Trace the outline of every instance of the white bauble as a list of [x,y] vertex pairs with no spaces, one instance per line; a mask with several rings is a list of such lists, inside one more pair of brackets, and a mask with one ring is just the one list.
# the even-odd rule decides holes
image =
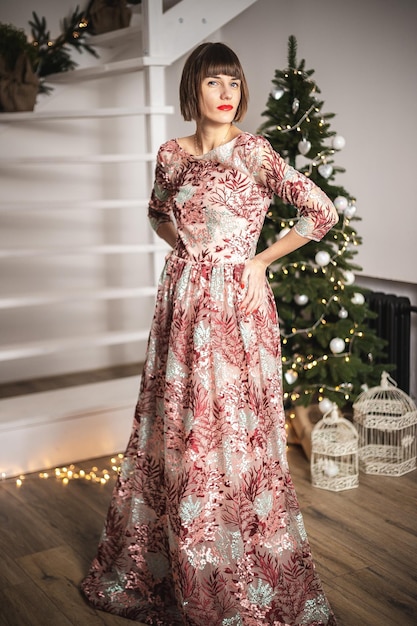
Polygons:
[[355,281],[355,275],[352,271],[348,270],[345,270],[343,273],[346,285],[352,285]]
[[333,354],[339,354],[343,352],[345,348],[345,342],[342,338],[338,337],[336,337],[331,340],[329,345],[330,349]]
[[288,227],[284,227],[278,234],[278,239],[280,239],[284,237],[291,229]]
[[326,475],[330,478],[336,476],[339,472],[339,468],[335,461],[334,461],[330,459],[325,459],[323,470],[325,475]]
[[340,319],[346,319],[348,316],[348,312],[343,306],[339,311],[338,315]]
[[294,297],[294,299],[295,303],[301,306],[303,306],[308,303],[309,299],[307,295],[305,294],[296,294]]
[[324,414],[331,410],[333,404],[330,399],[329,399],[325,397],[320,401],[318,405],[320,410],[322,414]]
[[326,251],[323,250],[318,252],[315,256],[315,260],[317,264],[318,265],[322,267],[326,266],[329,264],[330,260],[330,254]]
[[401,439],[401,445],[403,448],[410,447],[413,443],[415,438],[411,435],[410,434],[405,436]]
[[331,164],[322,164],[318,167],[318,171],[321,176],[326,179],[330,177],[333,171],[333,168]]
[[305,155],[310,151],[311,147],[311,142],[305,139],[302,139],[298,144],[298,148],[299,152],[303,155]]
[[357,209],[355,205],[351,204],[346,207],[344,211],[344,216],[349,219],[351,219],[354,215],[355,214]]
[[356,292],[351,299],[352,303],[355,304],[359,305],[363,305],[365,301],[365,298],[362,293],[358,292]]
[[287,371],[286,371],[284,375],[285,378],[288,384],[291,385],[295,383],[298,378],[298,374],[295,370],[291,369]]
[[283,95],[284,93],[284,89],[281,87],[274,87],[271,91],[271,95],[275,100],[279,100]]
[[348,207],[348,201],[346,197],[344,196],[337,196],[334,200],[334,205],[337,210],[337,211],[342,212]]
[[337,150],[339,150],[343,149],[346,144],[346,141],[344,137],[340,135],[337,135],[333,137],[332,142],[332,147]]

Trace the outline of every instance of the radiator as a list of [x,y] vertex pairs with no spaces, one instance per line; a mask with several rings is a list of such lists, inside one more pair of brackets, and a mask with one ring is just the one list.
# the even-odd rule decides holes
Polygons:
[[392,373],[392,377],[396,380],[398,387],[408,394],[410,386],[410,356],[411,334],[411,312],[417,312],[417,307],[411,306],[409,298],[380,292],[369,292],[366,297],[369,308],[378,315],[375,319],[370,320],[370,327],[374,329],[377,335],[387,341],[386,352],[386,362],[395,365],[396,369]]

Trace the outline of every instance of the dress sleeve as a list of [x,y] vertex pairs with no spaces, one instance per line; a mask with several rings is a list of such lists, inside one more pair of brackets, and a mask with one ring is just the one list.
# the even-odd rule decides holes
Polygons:
[[281,198],[284,202],[292,205],[298,209],[298,221],[294,228],[299,235],[319,242],[324,236],[337,222],[339,218],[336,210],[332,202],[324,192],[310,179],[287,164],[281,156],[275,152],[267,140],[260,137],[258,152],[259,176],[265,186]]
[[170,153],[165,150],[163,145],[158,152],[155,170],[155,176],[154,183],[148,207],[148,219],[153,229],[157,231],[160,225],[165,222],[173,222],[173,213],[172,213],[175,190],[172,183],[172,168],[170,164]]

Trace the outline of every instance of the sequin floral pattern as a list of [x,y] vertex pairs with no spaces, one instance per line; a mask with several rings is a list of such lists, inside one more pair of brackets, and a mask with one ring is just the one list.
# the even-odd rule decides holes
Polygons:
[[95,607],[154,626],[333,626],[336,622],[317,575],[287,462],[282,399],[279,331],[274,298],[268,286],[264,305],[253,314],[243,315],[239,306],[243,296],[239,284],[245,261],[255,254],[258,238],[272,195],[276,193],[299,208],[298,233],[319,240],[335,222],[335,212],[329,200],[312,182],[288,166],[263,138],[243,133],[234,140],[201,157],[189,156],[174,139],[163,145],[158,154],[155,183],[148,213],[153,227],[174,217],[178,230],[177,245],[168,258],[161,277],[132,432],[108,512],[97,555],[81,589]]

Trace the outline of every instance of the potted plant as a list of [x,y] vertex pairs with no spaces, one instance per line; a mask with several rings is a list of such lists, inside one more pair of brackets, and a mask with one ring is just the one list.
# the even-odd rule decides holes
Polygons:
[[30,22],[32,40],[29,41],[25,32],[10,24],[0,23],[0,111],[6,112],[15,111],[29,111],[34,109],[37,93],[47,93],[51,91],[51,87],[46,84],[48,75],[74,69],[78,64],[71,58],[70,49],[75,48],[79,52],[86,51],[97,57],[97,51],[83,39],[87,33],[88,21],[85,16],[85,11],[80,11],[78,6],[70,17],[63,19],[61,26],[61,33],[54,41],[47,27],[46,18],[40,18],[33,11],[33,18]]
[[39,89],[40,81],[34,69],[36,62],[36,51],[29,43],[23,30],[17,28],[12,25],[0,23],[0,111],[4,112],[33,110]]
[[90,34],[101,34],[115,30],[128,27],[131,21],[132,11],[128,4],[140,4],[139,0],[133,0],[133,2],[127,2],[127,0],[90,0],[87,10],[88,27]]

